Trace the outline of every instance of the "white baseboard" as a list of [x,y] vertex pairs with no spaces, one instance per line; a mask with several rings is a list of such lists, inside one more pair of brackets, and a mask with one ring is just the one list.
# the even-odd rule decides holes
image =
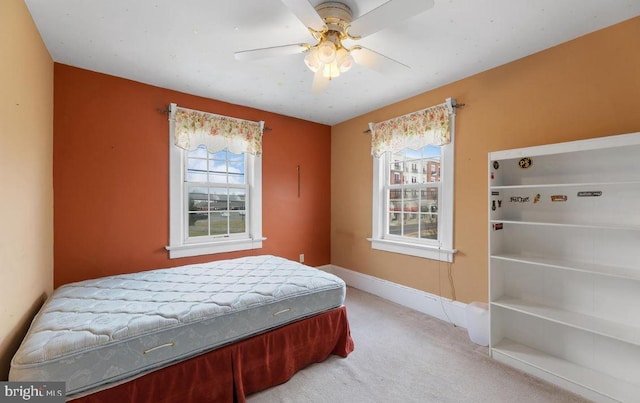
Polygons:
[[418,311],[453,324],[466,329],[467,328],[465,308],[466,304],[458,301],[454,301],[439,296],[382,279],[347,269],[334,265],[324,265],[316,268],[331,273],[339,277],[345,281],[347,285],[372,294]]

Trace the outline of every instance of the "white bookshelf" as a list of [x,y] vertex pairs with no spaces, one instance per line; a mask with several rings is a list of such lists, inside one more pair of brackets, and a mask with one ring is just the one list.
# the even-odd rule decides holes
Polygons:
[[640,132],[580,141],[493,152],[489,153],[489,263],[490,350],[492,357],[593,400],[605,402],[640,402]]

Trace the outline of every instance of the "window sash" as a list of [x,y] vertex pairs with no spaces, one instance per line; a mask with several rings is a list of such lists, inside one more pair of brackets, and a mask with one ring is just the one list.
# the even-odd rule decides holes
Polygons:
[[[250,222],[251,218],[249,205],[250,205],[249,189],[247,185],[224,186],[216,183],[203,183],[185,182],[183,185],[183,193],[184,199],[183,203],[184,209],[183,213],[184,239],[184,243],[200,243],[210,241],[216,241],[222,239],[249,239],[249,234]],[[208,222],[207,227],[209,235],[203,236],[190,236],[190,222],[189,217],[192,213],[189,207],[189,189],[195,187],[229,189],[241,189],[245,191],[245,210],[232,210],[228,208],[224,210],[214,211],[209,205],[206,212]],[[233,212],[244,212],[244,231],[240,232],[231,232],[230,217],[227,217],[227,232],[224,234],[211,234],[210,219],[210,215],[216,212],[233,214]]]
[[[441,182],[411,183],[391,183],[391,178],[393,174],[391,167],[398,164],[393,159],[391,153],[387,152],[380,157],[384,159],[382,164],[385,168],[384,186],[382,186],[383,198],[382,226],[385,230],[382,234],[382,239],[393,240],[399,242],[407,242],[435,246],[441,245],[441,230],[442,220],[439,219],[439,212],[422,212],[419,203],[417,212],[407,211],[404,208],[404,195],[406,190],[417,191],[416,197],[420,202],[422,199],[422,190],[428,190],[434,188],[438,189],[437,205],[439,210],[442,203],[442,190]],[[417,237],[411,237],[403,235],[392,234],[390,225],[391,201],[390,194],[392,190],[399,190],[401,193],[401,203],[402,207],[397,213],[402,215],[415,213],[419,216],[424,214],[435,215],[437,222],[437,235],[436,239]],[[441,151],[440,156],[440,162],[444,159]],[[419,222],[419,234],[422,225]],[[404,161],[399,164],[406,164],[408,161]],[[404,233],[404,222],[401,226]]]

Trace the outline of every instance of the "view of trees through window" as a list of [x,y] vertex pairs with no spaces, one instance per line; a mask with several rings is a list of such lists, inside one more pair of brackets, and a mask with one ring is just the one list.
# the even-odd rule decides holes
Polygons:
[[404,149],[388,158],[386,191],[388,211],[387,234],[403,237],[438,240],[438,195],[440,188],[440,147],[426,146],[419,150]]
[[245,154],[234,154],[225,150],[215,153],[209,153],[204,146],[200,146],[197,150],[187,152],[185,185],[188,195],[188,237],[221,236],[246,233],[247,229],[246,217],[247,195],[247,183],[245,175]]

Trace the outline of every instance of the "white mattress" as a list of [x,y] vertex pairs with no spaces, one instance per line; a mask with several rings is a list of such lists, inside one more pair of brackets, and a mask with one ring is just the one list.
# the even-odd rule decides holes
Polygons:
[[34,319],[26,336],[11,363],[9,381],[65,381],[68,396],[122,380],[136,375],[311,315],[341,306],[345,297],[345,283],[337,277],[319,270],[275,256],[255,256],[102,278],[64,285],[55,291]]

